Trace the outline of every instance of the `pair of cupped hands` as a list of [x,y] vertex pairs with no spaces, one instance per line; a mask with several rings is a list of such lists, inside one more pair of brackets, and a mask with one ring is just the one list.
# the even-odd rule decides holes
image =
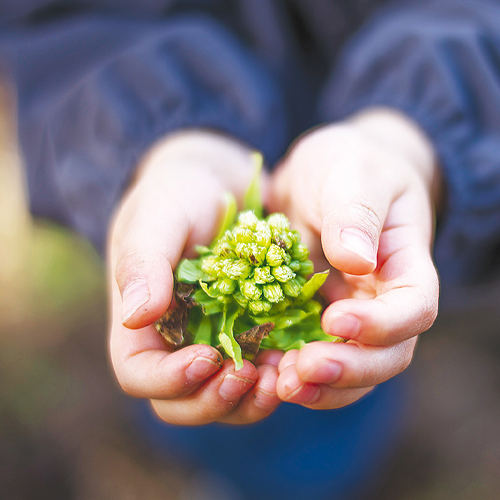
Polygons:
[[213,422],[248,424],[269,416],[283,400],[313,409],[336,409],[358,400],[375,386],[400,373],[410,364],[419,334],[431,327],[437,313],[439,284],[431,253],[436,207],[442,194],[433,146],[415,123],[397,111],[381,108],[360,112],[347,120],[313,129],[298,139],[270,176],[263,175],[265,205],[270,212],[284,212],[309,247],[317,271],[333,269],[323,289],[328,303],[321,320],[325,332],[349,339],[347,343],[310,342],[298,352],[261,351],[253,363],[245,360],[243,368],[235,373],[233,360],[223,360],[218,350],[206,345],[192,345],[172,352],[153,326],[172,301],[173,271],[183,256],[193,256],[194,244],[209,244],[217,232],[225,206],[225,193],[231,191],[240,201],[253,176],[253,149],[233,139],[211,131],[188,130],[173,134],[153,146],[140,163],[134,181],[121,202],[110,228],[108,260],[111,303],[110,352],[114,370],[121,387],[132,396],[150,399],[158,417],[172,424],[197,425]]

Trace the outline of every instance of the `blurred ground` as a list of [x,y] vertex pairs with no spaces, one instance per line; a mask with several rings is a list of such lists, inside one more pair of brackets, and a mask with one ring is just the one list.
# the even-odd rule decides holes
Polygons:
[[[77,500],[194,499],[221,499],[209,485],[187,468],[158,456],[142,445],[127,421],[128,400],[115,385],[106,356],[106,308],[103,264],[85,242],[60,228],[42,221],[31,222],[24,207],[23,183],[12,130],[5,121],[0,124],[0,306],[0,498],[11,500],[73,499]],[[422,336],[411,371],[413,375],[415,399],[410,429],[392,466],[371,498],[383,500],[497,500],[500,488],[500,285],[492,285],[485,288],[455,293],[448,302],[453,303],[454,311],[442,314],[431,331]],[[228,489],[224,498],[232,499]]]

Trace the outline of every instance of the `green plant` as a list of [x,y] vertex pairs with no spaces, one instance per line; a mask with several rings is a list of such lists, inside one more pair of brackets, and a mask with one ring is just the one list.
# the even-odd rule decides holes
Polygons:
[[237,370],[243,366],[243,358],[252,359],[259,349],[279,349],[285,351],[299,348],[311,341],[344,341],[321,331],[320,321],[322,306],[316,294],[325,281],[329,271],[316,273],[307,248],[302,242],[298,231],[292,230],[286,215],[275,213],[264,217],[260,188],[261,155],[256,155],[256,169],[254,177],[245,197],[244,210],[238,214],[235,197],[227,194],[227,207],[220,232],[209,247],[201,246],[195,247],[200,258],[183,260],[176,269],[174,293],[176,305],[156,322],[156,328],[168,342],[178,347],[193,343],[212,345],[234,360]]

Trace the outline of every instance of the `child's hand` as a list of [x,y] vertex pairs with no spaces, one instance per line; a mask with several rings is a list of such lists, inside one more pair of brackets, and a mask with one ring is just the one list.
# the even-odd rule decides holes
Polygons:
[[112,317],[110,340],[111,359],[119,382],[124,390],[134,396],[151,399],[154,408],[160,417],[168,423],[195,425],[218,421],[236,424],[254,422],[269,415],[280,403],[276,395],[277,366],[280,356],[275,352],[257,359],[256,366],[246,361],[243,369],[235,373],[233,361],[222,362],[222,357],[216,349],[205,345],[192,345],[172,353],[152,324],[166,311],[172,297],[173,277],[172,273],[181,257],[194,244],[210,243],[217,231],[224,208],[224,193],[229,190],[240,196],[249,184],[253,171],[252,152],[235,141],[207,132],[191,131],[172,136],[153,148],[142,163],[136,180],[121,204],[110,231],[108,259]]
[[439,183],[433,150],[426,138],[414,124],[396,111],[377,109],[356,116],[347,122],[318,129],[301,138],[284,160],[273,178],[271,198],[273,211],[284,211],[310,248],[317,272],[326,269],[329,263],[337,270],[327,282],[326,294],[329,304],[322,317],[323,328],[328,333],[351,339],[347,344],[320,342],[308,344],[299,351],[290,351],[280,360],[277,390],[281,399],[316,409],[337,408],[359,399],[375,385],[387,380],[405,369],[411,361],[418,334],[428,329],[436,318],[438,303],[438,277],[431,258],[435,202],[438,196]]

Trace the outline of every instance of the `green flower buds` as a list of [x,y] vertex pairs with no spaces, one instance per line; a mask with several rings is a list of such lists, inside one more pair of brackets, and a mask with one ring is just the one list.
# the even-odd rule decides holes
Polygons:
[[280,266],[273,268],[272,273],[273,276],[280,282],[284,283],[291,280],[291,279],[295,277],[295,273],[291,270],[291,268],[285,265],[281,266]]
[[300,293],[302,286],[298,280],[294,279],[293,279],[282,284],[283,288],[283,289],[286,295],[290,297],[297,297]]
[[266,254],[266,260],[269,265],[275,267],[280,265],[285,259],[286,253],[284,249],[273,243],[270,246]]
[[277,303],[281,302],[285,299],[285,295],[279,283],[273,283],[264,286],[263,289],[265,298],[272,303]]
[[[297,232],[289,229],[290,224],[285,215],[278,213],[273,214],[264,220],[259,220],[252,211],[243,211],[238,217],[237,222],[232,229],[226,230],[220,239],[213,245],[212,250],[201,258],[201,269],[206,275],[206,282],[216,282],[215,289],[226,295],[231,294],[236,288],[235,279],[239,284],[239,291],[246,300],[248,308],[255,314],[272,311],[272,305],[281,303],[287,296],[297,297],[303,287],[297,279],[291,286],[283,286],[297,276],[305,278],[314,272],[312,261],[306,260],[309,254],[305,245],[301,243]],[[262,294],[271,305],[262,305]],[[259,304],[251,305],[255,300]]]
[[243,281],[240,285],[240,290],[243,296],[249,301],[256,301],[260,299],[262,293],[262,289],[252,280]]
[[250,311],[254,314],[268,313],[271,309],[272,308],[272,304],[266,300],[257,300],[249,303],[249,307]]
[[237,283],[233,280],[229,278],[224,278],[218,282],[218,288],[223,294],[228,295],[232,294],[236,289]]
[[293,260],[303,261],[307,259],[309,255],[309,251],[306,245],[302,243],[298,243],[294,244],[291,250],[291,255]]
[[[223,265],[221,269],[221,273],[216,276],[222,277],[226,276],[231,279],[238,280],[248,278],[252,272],[252,268],[250,264],[246,261],[234,258],[235,260],[228,259]],[[218,269],[217,260],[214,265],[214,269]],[[210,276],[211,274],[210,270],[206,271],[207,272]]]
[[298,272],[302,275],[306,275],[310,274],[314,272],[314,266],[312,262],[313,261],[307,260],[305,261],[300,263],[300,268]]
[[263,266],[255,268],[254,273],[254,278],[256,283],[263,284],[272,282],[275,279],[273,275],[271,275],[270,267],[268,266]]
[[320,323],[321,304],[313,298],[326,279],[328,272],[314,274],[314,268],[306,245],[301,243],[298,231],[290,229],[290,223],[283,213],[274,213],[265,218],[260,197],[259,176],[261,163],[257,163],[255,176],[245,198],[246,210],[237,213],[235,198],[229,195],[226,213],[219,233],[210,246],[198,246],[199,258],[182,261],[176,270],[175,302],[178,308],[170,309],[156,324],[156,329],[176,348],[191,343],[204,343],[214,346],[233,359],[238,371],[243,365],[243,357],[252,358],[260,348],[286,350],[299,348],[312,340],[343,341],[322,331]]

